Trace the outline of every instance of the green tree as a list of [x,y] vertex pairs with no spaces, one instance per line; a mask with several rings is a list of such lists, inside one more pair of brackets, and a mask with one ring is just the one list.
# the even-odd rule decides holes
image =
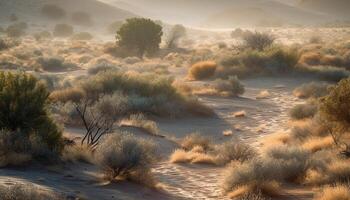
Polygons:
[[59,151],[62,147],[62,133],[58,127],[51,118],[47,110],[48,99],[49,93],[44,84],[38,81],[34,76],[22,73],[12,73],[0,72],[0,129],[8,130],[12,132],[20,131],[27,139],[35,137],[44,145],[48,147],[52,151]]
[[141,18],[131,18],[126,21],[126,23],[121,26],[117,33],[116,39],[120,46],[125,47],[130,50],[136,50],[139,57],[143,57],[145,53],[153,53],[159,49],[159,45],[161,41],[161,38],[163,34],[161,26],[157,24],[153,21],[149,19]]

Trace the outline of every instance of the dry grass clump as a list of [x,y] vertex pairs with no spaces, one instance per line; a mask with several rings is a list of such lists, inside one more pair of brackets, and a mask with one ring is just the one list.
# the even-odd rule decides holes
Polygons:
[[313,75],[322,80],[332,82],[337,82],[345,78],[348,78],[350,74],[346,69],[332,66],[309,66],[311,67],[303,68],[302,70],[303,72],[308,73],[311,75]]
[[244,86],[239,80],[237,77],[238,76],[231,76],[227,79],[229,80],[216,80],[215,85],[215,89],[226,96],[238,96],[243,94],[245,90]]
[[300,104],[293,107],[289,112],[290,117],[295,120],[299,120],[307,118],[311,118],[314,117],[318,110],[318,107],[315,102],[313,103]]
[[293,93],[296,97],[305,99],[312,98],[317,98],[322,97],[327,95],[329,86],[328,84],[312,82],[311,83],[305,84],[297,88],[293,91]]
[[146,186],[154,187],[155,182],[151,174],[151,165],[155,163],[158,158],[157,151],[155,145],[151,141],[137,138],[127,133],[115,133],[106,136],[96,150],[96,163],[101,169],[104,174],[104,178],[111,181],[115,180],[117,178],[121,178],[135,181],[148,185]]
[[101,72],[111,71],[115,70],[119,70],[118,69],[116,66],[106,63],[100,63],[102,64],[98,64],[94,66],[88,68],[88,74],[91,75],[95,75]]
[[217,66],[217,64],[213,61],[204,61],[196,63],[190,67],[188,74],[189,78],[195,80],[201,80],[210,78],[214,76]]
[[284,146],[279,146],[271,148],[266,151],[264,155],[268,162],[276,164],[278,168],[276,170],[277,174],[279,172],[282,179],[286,181],[295,182],[302,181],[307,171],[310,166],[310,161],[311,155],[310,151],[304,149],[299,147],[290,147],[283,145]]
[[313,137],[309,138],[303,143],[302,147],[314,153],[318,151],[325,150],[323,149],[328,149],[334,146],[334,142],[332,137],[330,136],[326,137]]
[[333,186],[328,186],[322,189],[322,193],[321,191],[314,199],[315,200],[349,200],[350,198],[350,191],[348,186],[342,185],[337,185]]
[[75,68],[77,68],[77,66],[73,63],[66,62],[64,58],[60,57],[39,57],[36,62],[40,67],[42,69],[46,71],[60,71],[71,70]]
[[188,135],[180,141],[180,146],[186,150],[191,150],[195,147],[200,147],[205,150],[205,151],[210,149],[211,147],[211,142],[210,138],[206,137],[207,136],[202,136],[201,134],[197,132],[198,133],[192,133]]
[[265,99],[271,96],[270,92],[267,90],[263,90],[261,91],[260,91],[258,95],[257,94],[256,99]]
[[121,120],[120,125],[121,126],[128,126],[135,127],[139,128],[152,135],[156,135],[155,136],[159,135],[159,130],[157,125],[156,122],[149,120],[142,114],[133,114],[127,119]]
[[214,165],[216,164],[216,160],[215,156],[205,153],[202,147],[196,146],[190,151],[186,151],[182,149],[178,149],[174,151],[172,155],[170,157],[170,162],[175,163],[183,163],[202,164],[209,164]]
[[225,177],[223,183],[223,188],[227,195],[228,195],[232,198],[237,198],[251,193],[254,194],[261,194],[265,196],[278,196],[280,193],[280,189],[279,184],[274,180],[277,178],[278,174],[276,170],[277,166],[272,163],[261,161],[255,159],[249,162],[232,164],[226,172]]
[[299,59],[298,53],[293,49],[282,47],[274,47],[263,50],[265,51],[249,50],[249,49],[241,52],[237,55],[225,58],[221,61],[222,66],[219,67],[216,73],[218,77],[227,77],[232,75],[236,75],[240,78],[245,77],[259,76],[266,75],[286,74],[292,72],[297,64]]
[[246,111],[242,110],[243,111],[238,111],[233,113],[233,116],[237,118],[241,117],[245,117],[247,115]]
[[65,162],[73,162],[73,163],[77,162],[94,163],[94,156],[91,148],[85,145],[80,145],[75,144],[71,145],[66,145],[63,150],[62,153],[61,159]]
[[12,186],[0,186],[0,199],[3,200],[63,200],[64,198],[50,192],[45,191],[41,190],[34,186],[29,184],[16,184]]

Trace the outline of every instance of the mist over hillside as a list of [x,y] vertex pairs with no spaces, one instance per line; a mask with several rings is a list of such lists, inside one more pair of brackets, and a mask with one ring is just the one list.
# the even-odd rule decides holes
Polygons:
[[[231,28],[237,26],[253,26],[298,25],[314,25],[332,22],[339,19],[339,15],[331,12],[319,12],[329,7],[326,4],[334,4],[333,1],[321,0],[318,2],[310,0],[301,1],[299,0],[218,0],[214,1],[210,0],[179,0],[175,1],[153,0],[100,0],[116,6],[136,13],[145,16],[166,21],[170,23],[181,23],[186,25],[206,27],[225,28]],[[335,3],[334,7],[343,7],[349,6],[350,2],[345,0],[343,3]],[[315,3],[319,6],[313,7]],[[332,9],[337,11],[337,8]],[[345,6],[341,5],[346,4]]]
[[334,0],[336,1],[328,0],[301,0],[298,5],[303,8],[319,12],[330,15],[331,16],[335,16],[341,19],[345,20],[349,20],[350,15],[349,11],[350,7],[350,1],[348,0]]
[[[96,0],[58,0],[60,1],[52,0],[0,0],[0,19],[3,23],[7,21],[12,14],[16,14],[20,21],[24,21],[32,23],[39,23],[43,22],[52,24],[60,22],[65,22],[69,23],[71,19],[71,14],[74,12],[78,12],[82,11],[89,14],[96,25],[107,24],[113,21],[125,19],[136,15],[128,11],[123,10]],[[41,11],[42,7],[47,4],[51,4],[56,5],[60,7],[66,11],[66,16],[61,19],[57,21],[48,20],[42,16]]]

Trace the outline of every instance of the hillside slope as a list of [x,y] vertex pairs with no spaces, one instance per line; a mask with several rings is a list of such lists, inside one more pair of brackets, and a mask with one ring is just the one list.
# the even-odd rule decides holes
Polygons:
[[96,0],[0,0],[0,19],[2,23],[6,22],[11,14],[16,14],[21,21],[36,23],[42,22],[47,20],[41,15],[41,9],[43,5],[48,4],[52,4],[57,5],[64,9],[68,13],[64,20],[69,20],[71,13],[78,11],[83,11],[90,14],[92,18],[95,22],[104,24],[109,23],[112,21],[119,20],[131,17],[136,16],[135,14],[101,2]]
[[349,13],[350,7],[350,1],[348,0],[301,0],[299,4],[300,7],[311,10],[316,11],[330,15],[335,16],[341,19],[344,19],[349,20],[350,18],[350,11]]
[[222,12],[220,12],[208,18],[208,20],[204,23],[211,27],[244,26],[248,26],[263,25],[267,26],[280,25],[288,25],[293,24],[308,25],[321,23],[330,20],[326,16],[321,14],[308,11],[292,6],[272,1],[261,1],[253,3],[252,2],[238,5],[234,5]]
[[255,25],[264,22],[271,23],[308,24],[317,23],[328,19],[321,14],[316,14],[312,11],[308,11],[296,6],[292,6],[295,2],[295,0],[282,1],[280,0],[199,0],[178,0],[174,1],[160,0],[103,0],[117,6],[121,4],[121,1],[127,3],[132,11],[137,12],[137,10],[132,8],[138,7],[138,11],[142,10],[146,10],[150,13],[141,13],[150,17],[164,20],[173,23],[183,23],[187,25],[203,26],[207,27],[228,28],[237,25]]

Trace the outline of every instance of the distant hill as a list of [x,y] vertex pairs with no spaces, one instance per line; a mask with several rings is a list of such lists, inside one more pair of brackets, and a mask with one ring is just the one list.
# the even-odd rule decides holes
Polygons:
[[273,1],[257,1],[255,2],[248,2],[234,5],[228,8],[223,11],[209,17],[205,24],[211,27],[244,26],[253,26],[257,25],[268,26],[274,26],[295,24],[304,25],[308,25],[321,23],[330,20],[326,16],[322,14],[304,10],[293,6]]
[[342,19],[350,20],[350,11],[349,13],[350,7],[350,0],[300,0],[299,6],[302,8],[319,12],[330,15],[331,16],[335,16]]
[[248,26],[260,24],[275,25],[283,23],[284,24],[312,24],[322,22],[329,20],[329,16],[318,13],[295,6],[299,0],[103,0],[117,6],[127,2],[128,7],[123,7],[136,13],[141,12],[146,16],[167,21],[171,23],[183,23],[187,25],[221,28],[229,28],[238,25],[246,25]]
[[2,23],[6,22],[11,14],[16,14],[22,22],[23,21],[36,23],[41,22],[45,22],[46,20],[41,14],[41,9],[43,5],[47,4],[51,4],[58,5],[66,11],[68,15],[65,20],[69,20],[71,13],[78,11],[83,11],[89,13],[95,22],[97,22],[100,24],[105,24],[109,23],[113,21],[120,20],[131,17],[136,16],[135,14],[101,2],[97,0],[0,0],[0,19]]

